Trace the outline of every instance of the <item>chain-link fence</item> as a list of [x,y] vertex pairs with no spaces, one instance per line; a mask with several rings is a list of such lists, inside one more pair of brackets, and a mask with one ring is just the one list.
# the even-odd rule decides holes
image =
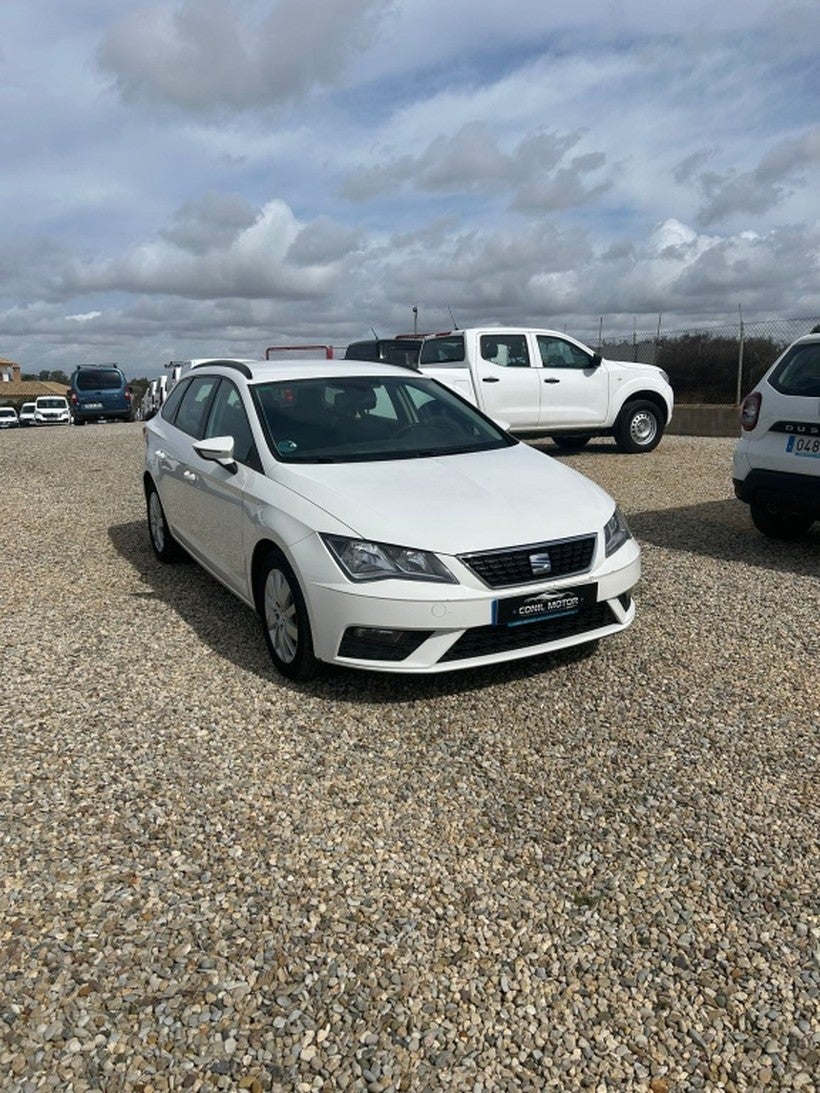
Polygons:
[[784,348],[799,336],[809,333],[820,321],[819,317],[730,323],[718,326],[669,331],[662,330],[661,324],[652,332],[634,330],[632,338],[608,337],[603,319],[595,333],[568,331],[590,346],[597,347],[605,357],[654,364],[664,369],[670,377],[677,402],[684,404],[736,404],[754,386]]

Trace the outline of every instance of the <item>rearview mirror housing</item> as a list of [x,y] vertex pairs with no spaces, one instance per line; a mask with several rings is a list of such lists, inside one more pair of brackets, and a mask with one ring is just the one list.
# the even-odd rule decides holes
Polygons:
[[235,472],[237,468],[234,456],[234,440],[232,436],[222,436],[204,439],[196,442],[193,446],[197,454],[204,460],[217,463],[224,467],[231,472]]

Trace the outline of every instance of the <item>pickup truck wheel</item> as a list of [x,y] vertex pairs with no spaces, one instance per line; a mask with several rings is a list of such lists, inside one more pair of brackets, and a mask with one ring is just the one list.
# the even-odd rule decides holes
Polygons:
[[155,486],[152,484],[148,486],[146,499],[148,527],[152,547],[157,558],[164,563],[174,563],[182,558],[183,552],[171,534],[165,516],[164,511]]
[[640,400],[628,403],[621,411],[613,431],[617,446],[623,453],[636,453],[652,451],[660,442],[664,429],[664,424],[657,406],[652,402]]
[[304,597],[294,572],[280,551],[272,549],[264,560],[258,578],[258,601],[265,639],[271,658],[280,674],[292,680],[304,681],[313,677],[320,671],[320,663],[314,655],[310,623]]
[[567,451],[580,451],[589,441],[592,436],[584,434],[555,434],[551,436],[552,441],[560,448]]
[[807,531],[814,521],[813,517],[804,513],[792,512],[779,508],[775,503],[753,502],[750,505],[750,514],[755,527],[763,534],[770,538],[782,540],[791,540],[799,537]]

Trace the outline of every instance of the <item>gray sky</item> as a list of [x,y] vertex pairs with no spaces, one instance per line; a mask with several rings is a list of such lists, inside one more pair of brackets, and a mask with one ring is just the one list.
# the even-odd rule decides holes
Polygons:
[[422,331],[488,321],[553,326],[590,340],[603,316],[604,331],[669,330],[734,321],[740,303],[745,318],[820,317],[820,85],[818,0],[675,0],[580,0],[560,5],[534,0],[255,0],[136,3],[124,0],[5,0],[0,15],[0,152],[0,353],[30,371],[117,360],[130,376],[156,375],[170,359],[225,353],[256,357],[270,344],[311,341],[341,345],[360,337],[411,331],[415,305]]

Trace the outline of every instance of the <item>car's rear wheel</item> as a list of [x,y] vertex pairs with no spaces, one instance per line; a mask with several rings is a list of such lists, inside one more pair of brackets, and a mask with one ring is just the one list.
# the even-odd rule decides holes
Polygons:
[[638,453],[652,451],[661,440],[664,429],[664,423],[658,408],[654,403],[646,400],[638,400],[628,403],[621,411],[614,429],[614,435],[618,449],[626,453]]
[[750,503],[750,512],[753,523],[759,531],[768,537],[783,540],[789,540],[797,538],[804,534],[810,528],[814,521],[813,516],[805,513],[787,511],[772,503],[759,501]]
[[171,534],[165,516],[164,511],[155,486],[152,484],[148,486],[146,499],[148,527],[153,550],[159,560],[164,563],[172,563],[178,561],[182,556],[183,552]]
[[320,671],[320,663],[314,655],[311,628],[305,600],[294,571],[279,550],[271,550],[264,560],[259,574],[258,587],[258,602],[265,639],[270,655],[278,671],[289,679],[303,681],[313,677]]
[[560,448],[567,451],[579,451],[588,443],[591,438],[590,434],[555,434],[551,436],[552,441]]

